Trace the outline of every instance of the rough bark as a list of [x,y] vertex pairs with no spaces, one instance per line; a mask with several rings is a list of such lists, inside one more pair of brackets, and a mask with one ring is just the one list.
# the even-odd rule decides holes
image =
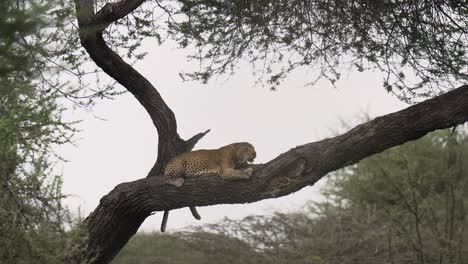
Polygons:
[[440,96],[395,113],[380,117],[361,125],[339,136],[296,147],[284,153],[267,163],[254,165],[254,174],[250,180],[234,182],[211,176],[192,178],[187,178],[183,186],[179,188],[163,184],[160,177],[152,177],[160,175],[168,160],[178,154],[191,149],[208,131],[196,135],[187,141],[178,136],[175,116],[152,84],[106,45],[101,32],[113,22],[125,16],[137,8],[145,0],[126,0],[107,5],[96,13],[93,0],[75,0],[80,30],[81,43],[98,66],[132,93],[149,114],[158,132],[158,156],[155,164],[146,178],[131,182],[119,184],[107,195],[102,198],[98,206],[85,221],[87,239],[80,245],[85,251],[77,251],[68,257],[71,262],[109,263],[135,233],[145,219],[154,212],[174,209],[191,206],[202,206],[218,204],[249,203],[290,194],[316,182],[328,173],[394,146],[419,138],[432,131],[457,125],[468,120],[468,84]]

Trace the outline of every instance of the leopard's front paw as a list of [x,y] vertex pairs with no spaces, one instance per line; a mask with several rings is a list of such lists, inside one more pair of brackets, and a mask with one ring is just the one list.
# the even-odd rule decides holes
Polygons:
[[249,178],[253,173],[253,168],[250,167],[248,168],[244,170],[243,170]]
[[175,178],[173,179],[165,179],[164,182],[168,184],[172,185],[176,187],[181,187],[183,185],[184,181],[184,179],[182,178]]

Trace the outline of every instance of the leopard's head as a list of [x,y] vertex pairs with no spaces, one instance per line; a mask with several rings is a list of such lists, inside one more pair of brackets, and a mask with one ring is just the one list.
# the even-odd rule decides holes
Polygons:
[[244,165],[248,163],[246,162],[253,162],[256,157],[256,152],[252,144],[246,142],[242,142],[240,143],[234,143],[234,148],[236,163],[239,165]]

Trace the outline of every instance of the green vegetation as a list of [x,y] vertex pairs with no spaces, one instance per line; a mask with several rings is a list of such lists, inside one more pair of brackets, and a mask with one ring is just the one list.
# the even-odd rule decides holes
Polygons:
[[440,131],[431,134],[417,141],[408,143],[371,157],[350,168],[344,170],[336,175],[329,193],[337,202],[343,203],[346,209],[358,208],[367,212],[368,218],[377,219],[386,227],[385,236],[389,241],[388,250],[394,253],[393,257],[394,263],[403,263],[406,259],[397,255],[404,248],[408,256],[414,263],[464,263],[468,257],[468,221],[466,211],[468,204],[468,139],[466,133],[450,135],[447,131]]
[[70,124],[63,121],[61,116],[62,110],[57,101],[58,97],[57,91],[48,88],[42,77],[46,72],[43,67],[47,64],[47,59],[53,57],[53,54],[48,54],[37,34],[49,26],[45,18],[51,7],[32,1],[1,1],[0,7],[0,208],[0,263],[60,263],[59,259],[64,247],[67,210],[62,206],[61,177],[51,173],[52,166],[57,157],[53,156],[52,146],[68,142],[74,131]]
[[150,234],[141,233],[133,237],[126,247],[112,263],[171,263],[175,264],[190,263],[201,263],[205,264],[216,263],[267,263],[262,255],[256,252],[245,241],[221,234],[206,232],[188,232],[184,233],[178,233],[170,235],[166,235],[158,233]]

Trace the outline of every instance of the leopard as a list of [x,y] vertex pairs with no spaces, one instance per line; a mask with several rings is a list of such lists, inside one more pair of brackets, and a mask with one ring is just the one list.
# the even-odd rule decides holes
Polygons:
[[[183,153],[175,157],[168,162],[164,170],[163,182],[176,187],[182,187],[185,177],[192,177],[208,175],[217,175],[225,180],[230,180],[249,179],[253,172],[252,168],[248,167],[248,163],[252,163],[256,157],[256,151],[252,144],[247,142],[234,143],[215,149],[202,149]],[[164,213],[163,220],[161,224],[161,232],[165,232],[169,212],[167,209]],[[201,219],[195,207],[189,207],[194,217],[199,220]]]
[[256,151],[252,144],[245,142],[239,143],[233,143],[222,147],[218,149],[202,149],[184,153],[170,160],[165,167],[163,181],[168,184],[178,187],[182,186],[184,182],[184,177],[208,175],[218,175],[223,179],[228,180],[249,179],[253,170],[251,167],[244,170],[237,170],[246,166],[248,162],[252,162],[256,157]]

